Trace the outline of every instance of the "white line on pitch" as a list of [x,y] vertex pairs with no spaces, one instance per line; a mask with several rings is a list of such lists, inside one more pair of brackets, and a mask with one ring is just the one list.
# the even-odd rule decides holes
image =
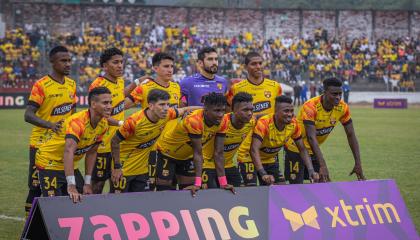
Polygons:
[[25,221],[25,218],[19,217],[8,216],[6,215],[1,214],[0,217],[0,219],[10,220],[19,221]]

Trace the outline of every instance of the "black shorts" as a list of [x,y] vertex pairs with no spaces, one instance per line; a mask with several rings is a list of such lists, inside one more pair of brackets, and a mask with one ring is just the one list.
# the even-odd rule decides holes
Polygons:
[[[203,189],[212,188],[218,188],[220,187],[216,170],[214,169],[203,169],[202,178],[202,187]],[[234,167],[230,167],[232,168],[225,168],[225,175],[227,179],[227,182],[235,187],[240,187],[243,183],[241,175],[239,172],[238,168]]]
[[99,181],[105,181],[111,177],[111,165],[113,161],[112,160],[112,154],[110,153],[98,153],[96,159],[92,174],[92,180]]
[[256,186],[257,184],[257,176],[255,168],[253,163],[252,162],[240,163],[242,162],[238,163],[239,170],[242,177],[243,183],[246,186]]
[[[285,168],[284,173],[286,180],[288,180],[290,184],[302,184],[305,179],[309,181],[309,175],[306,167],[304,163],[303,158],[302,160],[299,153],[297,153],[293,152],[286,149],[285,162]],[[315,156],[316,155],[310,155],[315,172],[319,172],[320,165]]]
[[195,171],[194,164],[192,159],[186,160],[178,160],[167,156],[158,151],[157,155],[157,159],[156,170],[157,178],[164,180],[173,180],[174,176],[177,175],[189,177],[194,177],[195,175]]
[[[267,173],[268,174],[273,176],[274,178],[274,183],[276,184],[281,182],[279,177],[283,175],[280,172],[278,160],[277,162],[268,164],[262,164],[262,165],[264,169]],[[258,175],[258,177],[260,185],[268,185],[262,180],[261,176]]]
[[39,189],[40,184],[38,176],[38,171],[35,165],[35,158],[38,148],[30,147],[29,150],[29,159],[28,178],[28,183],[27,183],[30,190],[34,190]]
[[151,151],[149,155],[149,181],[151,185],[153,185],[155,184],[156,176],[156,169],[157,155],[157,151]]
[[[42,195],[43,197],[56,196],[68,196],[67,187],[67,183],[65,174],[64,170],[48,170],[38,169],[38,172],[40,183]],[[74,170],[74,174],[76,182],[76,187],[79,193],[83,193],[84,180],[83,177],[78,169]]]
[[111,193],[132,192],[142,192],[149,191],[149,174],[147,173],[145,174],[129,176],[123,176],[117,184],[112,184],[111,191]]

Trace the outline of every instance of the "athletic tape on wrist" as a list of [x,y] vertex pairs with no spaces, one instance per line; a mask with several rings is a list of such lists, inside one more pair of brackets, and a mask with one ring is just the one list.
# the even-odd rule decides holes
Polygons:
[[73,175],[69,176],[66,176],[66,180],[68,185],[76,185],[75,176]]
[[227,183],[227,179],[226,176],[220,176],[222,177],[218,177],[219,185],[221,186],[225,186],[229,183]]
[[202,181],[201,177],[195,177],[195,181],[194,185],[198,187],[201,187],[202,183]]
[[91,175],[85,175],[84,180],[84,184],[91,184]]

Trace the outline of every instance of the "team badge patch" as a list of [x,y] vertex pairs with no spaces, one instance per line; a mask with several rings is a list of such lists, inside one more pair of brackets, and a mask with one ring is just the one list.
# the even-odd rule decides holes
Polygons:
[[217,86],[219,90],[221,90],[223,86],[221,83],[218,83]]
[[330,123],[333,125],[335,125],[336,121],[337,120],[333,117],[330,118]]
[[264,95],[266,98],[270,98],[271,96],[271,92],[270,91],[266,91],[265,90]]
[[173,96],[175,100],[178,100],[178,98],[177,94],[174,93]]

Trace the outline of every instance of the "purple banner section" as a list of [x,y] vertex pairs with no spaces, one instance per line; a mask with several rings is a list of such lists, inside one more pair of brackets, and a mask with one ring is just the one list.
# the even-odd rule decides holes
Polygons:
[[379,181],[351,182],[343,182],[323,184],[290,185],[286,186],[272,187],[269,194],[269,239],[346,239],[420,239],[412,222],[403,200],[394,181],[390,180],[381,180]]
[[374,101],[374,108],[395,108],[400,109],[407,108],[408,104],[407,103],[407,99],[403,98],[395,98],[379,99],[375,98]]

